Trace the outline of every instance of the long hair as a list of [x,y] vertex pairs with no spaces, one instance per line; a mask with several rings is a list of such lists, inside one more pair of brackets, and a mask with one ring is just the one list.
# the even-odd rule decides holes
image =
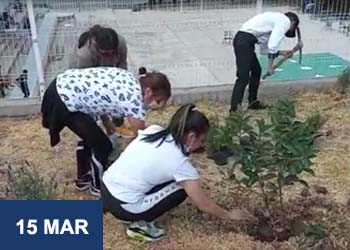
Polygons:
[[150,143],[155,142],[160,140],[159,144],[156,146],[160,146],[166,139],[170,135],[171,135],[176,145],[179,146],[184,154],[187,155],[183,140],[185,135],[190,132],[193,132],[197,135],[199,135],[207,133],[209,128],[209,121],[205,115],[196,109],[196,106],[193,104],[187,104],[180,107],[175,113],[172,117],[170,122],[167,128],[155,133],[147,135],[141,140]]

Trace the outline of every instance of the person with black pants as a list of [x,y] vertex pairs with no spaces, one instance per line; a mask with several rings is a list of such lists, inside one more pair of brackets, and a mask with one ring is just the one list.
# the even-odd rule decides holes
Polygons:
[[192,104],[187,104],[180,107],[172,117],[170,122],[166,128],[158,125],[152,125],[140,131],[138,135],[127,147],[120,156],[104,174],[101,183],[101,196],[105,212],[109,211],[114,216],[128,225],[126,232],[129,237],[149,241],[158,240],[165,236],[166,232],[157,222],[158,218],[179,205],[188,197],[201,211],[225,220],[244,221],[255,220],[254,216],[244,210],[237,208],[228,210],[216,204],[204,191],[201,186],[201,179],[197,169],[189,160],[190,153],[199,152],[204,146],[206,137],[209,130],[209,119]]
[[100,180],[104,171],[108,168],[108,158],[113,149],[112,140],[95,121],[95,117],[113,116],[117,117],[126,116],[136,137],[138,130],[145,128],[145,120],[146,110],[160,108],[165,105],[171,94],[171,87],[168,78],[160,72],[150,72],[139,80],[130,72],[120,68],[112,67],[97,67],[82,69],[71,69],[59,74],[55,80],[51,82],[44,94],[41,109],[43,127],[49,129],[50,141],[52,148],[60,142],[60,133],[63,128],[67,127],[82,140],[80,147],[85,147],[76,156],[81,158],[77,165],[77,174],[76,189],[80,191],[89,190],[91,195],[100,196]]
[[24,95],[24,98],[28,98],[30,95],[29,89],[28,86],[28,71],[25,69],[24,69],[21,75],[16,79],[17,85],[19,85]]
[[299,24],[299,17],[294,13],[290,12],[284,13],[286,14],[275,12],[265,12],[254,17],[245,22],[238,32],[236,34],[233,43],[234,52],[236,57],[237,78],[232,95],[230,112],[235,112],[242,105],[245,88],[249,83],[249,94],[248,98],[249,104],[248,109],[265,109],[267,106],[261,103],[257,98],[262,70],[255,51],[255,45],[260,44],[262,54],[267,54],[269,59],[268,66],[268,73],[273,75],[274,71],[273,64],[274,59],[280,55],[287,57],[291,57],[293,54],[293,50],[280,51],[279,48],[285,36],[290,37],[295,37]]

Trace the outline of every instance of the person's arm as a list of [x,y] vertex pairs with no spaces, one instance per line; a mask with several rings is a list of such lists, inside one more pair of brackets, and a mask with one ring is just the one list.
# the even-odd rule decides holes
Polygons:
[[269,57],[268,60],[268,66],[267,70],[268,74],[272,75],[274,72],[274,59],[273,57]]
[[184,189],[186,193],[192,201],[200,210],[204,212],[223,219],[228,219],[240,221],[243,220],[254,220],[254,217],[247,212],[239,209],[234,209],[229,211],[221,207],[211,200],[205,193],[200,184],[200,182],[197,178],[197,180],[189,180],[183,181],[179,183]]
[[291,50],[283,50],[279,51],[279,54],[283,56],[288,58],[292,57],[294,53],[293,49]]
[[278,56],[280,46],[284,38],[286,33],[289,29],[290,27],[290,23],[289,19],[286,19],[283,17],[280,18],[282,19],[276,20],[268,42],[268,52],[270,56]]
[[138,130],[146,128],[145,127],[145,121],[141,119],[137,119],[132,117],[133,116],[128,116],[127,118],[130,125],[131,125],[133,133],[134,133],[134,137],[136,137],[138,132]]
[[100,118],[104,127],[105,127],[108,137],[109,136],[115,133],[115,127],[112,121],[108,116],[109,115],[101,115]]
[[290,27],[290,23],[289,19],[288,19],[283,16],[278,20],[274,20],[275,22],[273,29],[269,38],[268,44],[268,72],[271,76],[274,72],[274,61],[279,55],[288,56],[288,57],[292,56],[291,52],[281,51],[279,51],[279,48],[284,38],[286,33],[289,29]]

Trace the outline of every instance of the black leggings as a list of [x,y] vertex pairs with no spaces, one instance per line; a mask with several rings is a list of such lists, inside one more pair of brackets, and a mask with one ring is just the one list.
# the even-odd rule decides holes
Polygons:
[[151,222],[177,206],[183,202],[187,197],[187,195],[183,188],[179,187],[174,181],[158,185],[151,189],[145,196],[142,202],[135,204],[130,204],[119,200],[112,195],[106,187],[102,180],[101,187],[101,198],[103,202],[104,208],[113,214],[117,219],[130,222],[143,221]]
[[[78,178],[88,173],[91,169],[92,173],[93,183],[95,187],[99,188],[102,175],[107,166],[109,154],[112,152],[112,145],[107,135],[103,131],[97,124],[95,120],[89,115],[85,114],[81,112],[74,112],[69,116],[69,120],[66,122],[66,126],[82,139],[81,147],[84,147],[83,154],[87,155],[85,159],[86,162],[77,165]],[[77,151],[77,160],[79,160],[79,156]],[[90,162],[90,170],[88,167]]]
[[108,137],[97,124],[95,120],[90,115],[80,112],[70,112],[66,107],[58,95],[56,87],[56,80],[54,80],[47,89],[45,93],[42,105],[43,125],[45,128],[49,128],[50,132],[52,146],[56,145],[60,140],[59,133],[66,126],[83,140],[85,148],[91,151],[90,169],[87,168],[85,163],[84,166],[78,166],[78,173],[83,175],[84,174],[91,169],[93,173],[93,177],[94,185],[99,188],[100,186],[100,179],[104,170],[106,169],[109,155],[112,151],[112,145]]

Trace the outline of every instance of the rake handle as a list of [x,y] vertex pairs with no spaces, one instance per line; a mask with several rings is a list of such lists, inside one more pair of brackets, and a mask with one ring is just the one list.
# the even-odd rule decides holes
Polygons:
[[[280,67],[288,58],[289,60],[289,57],[284,57],[278,61],[274,66],[273,68],[276,69]],[[299,44],[292,49],[293,55],[296,52],[301,50],[301,46]],[[265,73],[262,77],[263,81],[264,80],[268,77],[272,75],[273,74],[271,74],[267,72],[268,73]]]

